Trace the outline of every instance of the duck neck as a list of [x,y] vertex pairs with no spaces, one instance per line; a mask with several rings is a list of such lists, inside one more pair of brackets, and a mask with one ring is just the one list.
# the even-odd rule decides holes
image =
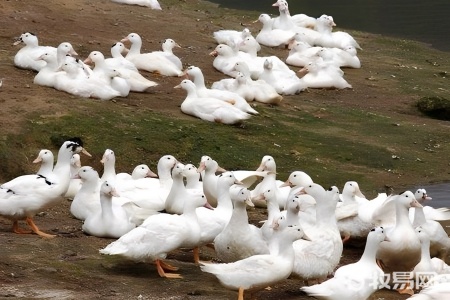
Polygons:
[[274,199],[270,201],[267,201],[268,221],[268,222],[272,223],[274,217],[280,214],[281,211],[277,202],[276,199]]
[[288,209],[286,215],[286,222],[290,225],[298,225],[299,223],[299,219],[298,213],[300,212],[296,209]]
[[319,226],[332,226],[337,228],[337,222],[335,214],[336,208],[337,207],[330,204],[332,203],[322,202],[325,201],[332,201],[328,199],[324,199],[321,201],[317,201],[316,208],[316,224]]
[[82,184],[80,190],[88,192],[98,192],[97,187],[98,189],[99,183],[99,179],[98,175],[84,180],[83,179]]
[[407,207],[403,205],[401,205],[395,198],[394,200],[396,204],[395,206],[396,212],[396,223],[395,227],[408,226],[412,229],[412,227],[411,223],[409,219],[409,212]]
[[418,226],[423,225],[425,222],[426,224],[426,218],[423,209],[423,207],[415,207],[414,214],[413,226],[414,228]]
[[235,201],[233,211],[229,222],[233,222],[230,224],[237,225],[238,227],[247,225],[248,223],[248,215],[246,210],[246,206],[245,202],[237,201]]
[[364,251],[360,259],[360,261],[373,262],[375,262],[379,244],[375,240],[368,238],[366,244]]
[[183,194],[184,193],[186,189],[184,185],[183,176],[182,174],[174,174],[172,177],[173,181],[168,195],[166,199],[166,203],[169,204],[173,204],[173,202],[178,201],[177,198],[178,196]]
[[216,210],[223,210],[232,211],[233,209],[233,205],[230,196],[230,190],[229,192],[230,186],[221,184],[223,185],[218,184],[217,189],[217,195],[219,195],[217,199],[217,205]]
[[136,55],[140,54],[142,43],[142,41],[140,40],[132,43],[131,44],[129,51],[127,55]]
[[188,189],[193,189],[197,188],[197,187],[200,182],[200,174],[198,173],[194,174],[193,174],[186,177],[186,183],[185,187]]
[[352,204],[356,203],[355,195],[352,193],[350,193],[346,192],[342,194],[343,204],[346,205]]
[[104,163],[104,169],[103,174],[101,178],[102,181],[108,181],[115,182],[116,173],[115,168],[115,161],[111,161],[109,160]]
[[423,240],[425,241],[421,241],[421,261],[423,261],[428,263],[431,265],[430,247],[430,241],[428,240]]
[[114,58],[124,58],[121,52],[119,51],[121,50],[115,47],[112,47],[111,50],[111,56]]
[[100,198],[101,209],[101,213],[103,218],[111,218],[112,214],[113,216],[112,201],[112,197],[104,195],[103,194]]
[[200,89],[206,89],[206,87],[203,74],[200,73],[193,76],[193,81],[197,88]]
[[70,183],[70,162],[72,155],[72,153],[67,151],[67,149],[63,149],[61,148],[58,154],[57,161],[53,169],[53,173],[56,179],[58,180],[59,190],[63,196],[67,191]]

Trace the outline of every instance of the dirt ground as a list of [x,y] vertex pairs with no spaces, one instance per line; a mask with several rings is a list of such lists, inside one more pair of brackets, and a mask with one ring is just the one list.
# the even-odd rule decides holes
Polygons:
[[[33,111],[48,111],[56,113],[64,113],[65,100],[70,96],[61,95],[61,101],[45,101],[46,97],[60,92],[32,84],[34,72],[16,69],[12,63],[15,52],[20,48],[12,46],[15,37],[26,31],[34,32],[38,37],[41,45],[57,45],[64,41],[70,41],[81,58],[85,58],[94,49],[109,55],[109,46],[134,31],[143,37],[143,51],[160,50],[160,40],[171,37],[183,47],[175,51],[186,65],[195,65],[201,67],[207,80],[212,82],[224,77],[212,68],[212,58],[207,55],[215,46],[211,33],[222,28],[239,29],[236,17],[221,16],[215,6],[194,0],[172,1],[168,4],[160,0],[163,11],[153,11],[144,7],[121,5],[105,0],[9,0],[0,2],[0,9],[3,15],[0,21],[0,76],[3,80],[0,96],[1,109],[0,122],[3,134],[18,132],[24,114]],[[113,241],[84,235],[81,230],[81,222],[71,217],[69,211],[70,202],[66,201],[59,206],[38,215],[35,220],[42,230],[59,236],[50,240],[41,239],[35,235],[17,235],[10,232],[10,222],[0,218],[0,298],[43,299],[236,299],[237,293],[223,288],[214,277],[201,272],[199,267],[194,265],[191,251],[176,251],[169,256],[170,262],[179,267],[184,280],[161,279],[152,265],[138,264],[115,258],[100,256],[97,251]],[[347,78],[356,88],[331,94],[322,90],[310,91],[318,100],[327,101],[345,102],[354,107],[364,107],[387,113],[404,112],[405,118],[418,116],[411,106],[415,98],[394,93],[388,88],[379,90],[367,78],[373,76],[369,68],[346,71]],[[148,94],[133,93],[125,99],[116,99],[129,105],[144,107],[186,118],[178,109],[185,92],[172,89],[181,79],[145,74],[149,78],[160,84],[151,92],[152,100],[148,102]],[[302,283],[295,279],[289,279],[253,295],[257,299],[309,299],[298,290]],[[345,264],[355,261],[360,255],[365,241],[357,241],[346,245],[341,263]],[[407,299],[394,292],[384,290],[376,293],[371,299]],[[256,222],[264,218],[264,210],[257,209],[250,212],[252,221]],[[203,260],[214,259],[214,251],[205,247],[200,254]],[[370,55],[370,46],[364,43],[371,35],[361,35],[359,42],[369,51],[364,55]],[[290,106],[295,105],[291,98],[287,97],[282,105]],[[279,53],[283,50],[266,49],[267,53]],[[242,17],[241,22],[250,22],[250,17]]]

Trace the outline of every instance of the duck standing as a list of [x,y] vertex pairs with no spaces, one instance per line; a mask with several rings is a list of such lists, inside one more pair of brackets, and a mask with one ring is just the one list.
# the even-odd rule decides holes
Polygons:
[[20,180],[15,180],[5,183],[0,186],[0,215],[13,221],[13,231],[16,233],[30,233],[18,227],[18,221],[25,219],[27,223],[33,232],[43,237],[50,238],[55,236],[43,232],[36,226],[33,220],[34,215],[51,207],[57,205],[63,198],[69,186],[70,180],[70,160],[73,154],[83,152],[90,157],[90,154],[84,149],[82,141],[78,137],[64,142],[59,150],[56,163],[52,173],[48,176],[36,175],[28,175],[22,176]]

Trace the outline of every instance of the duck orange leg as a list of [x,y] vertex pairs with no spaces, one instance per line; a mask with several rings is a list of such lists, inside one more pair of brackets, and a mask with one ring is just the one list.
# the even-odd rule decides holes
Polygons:
[[403,294],[407,294],[411,296],[414,295],[414,291],[411,288],[409,284],[410,283],[406,283],[404,288],[397,289],[398,293]]
[[199,265],[200,258],[199,255],[199,247],[195,247],[193,250],[194,258],[194,263],[197,265]]
[[17,220],[13,222],[13,226],[12,229],[14,233],[21,234],[29,234],[33,232],[31,231],[25,230],[20,228]]
[[163,263],[162,262],[161,260],[156,260],[155,262],[159,276],[165,278],[178,278],[176,279],[184,278],[179,274],[169,273],[165,273],[165,272],[161,263],[165,265],[167,264]]
[[347,235],[343,237],[342,240],[343,243],[347,242],[350,238],[350,235]]
[[244,300],[244,288],[240,287],[238,291],[238,300]]
[[170,271],[176,271],[180,268],[171,265],[161,260],[160,261],[160,266],[164,269]]
[[27,224],[31,227],[32,231],[41,236],[45,238],[52,238],[56,236],[57,235],[53,235],[45,233],[39,230],[39,229],[35,224],[31,217],[27,217],[26,220]]

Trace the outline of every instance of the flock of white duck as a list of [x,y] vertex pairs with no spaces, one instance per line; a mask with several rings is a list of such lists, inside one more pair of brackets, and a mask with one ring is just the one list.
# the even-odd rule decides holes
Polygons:
[[[57,47],[39,45],[38,38],[30,32],[23,33],[15,44],[22,42],[26,45],[15,54],[14,63],[17,67],[38,72],[34,78],[35,84],[54,88],[81,97],[109,100],[116,97],[127,97],[130,92],[145,92],[159,85],[142,75],[140,71],[155,72],[165,76],[189,76],[176,87],[186,90],[187,95],[181,106],[182,112],[207,121],[228,124],[240,123],[259,113],[249,103],[255,101],[267,104],[279,104],[285,95],[295,95],[308,88],[328,88],[343,89],[352,87],[343,77],[344,73],[341,68],[360,68],[361,64],[357,55],[357,49],[361,49],[353,37],[344,31],[333,31],[334,21],[331,16],[323,15],[318,18],[312,18],[305,15],[290,15],[287,1],[279,0],[273,5],[279,7],[279,17],[272,18],[267,14],[261,14],[258,20],[263,26],[255,38],[247,27],[243,31],[229,30],[220,30],[213,33],[213,38],[219,44],[209,55],[214,56],[213,67],[229,77],[213,83],[210,88],[206,86],[201,69],[194,66],[183,68],[183,63],[173,52],[174,47],[180,47],[173,39],[166,39],[162,45],[163,49],[141,54],[142,40],[138,33],[131,33],[111,47],[111,57],[107,58],[99,51],[92,51],[85,60],[74,58],[77,54],[69,42],[63,42]],[[289,47],[287,57],[283,60],[276,56],[258,56],[262,44],[265,47]],[[115,0],[123,3],[145,5],[145,1]],[[302,67],[297,73],[290,67]],[[132,43],[128,50],[123,43]]]
[[[64,142],[59,150],[55,165],[52,151],[44,148],[33,162],[42,164],[36,174],[20,176],[0,186],[0,216],[13,220],[13,232],[28,233],[18,225],[20,220],[25,220],[33,232],[46,238],[54,237],[39,230],[33,221],[33,216],[59,203],[66,198],[72,199],[70,213],[76,218],[82,220],[82,229],[86,234],[117,239],[99,251],[101,254],[122,256],[135,261],[154,262],[160,277],[181,278],[180,274],[172,273],[178,269],[164,260],[169,252],[182,248],[194,249],[194,262],[204,271],[215,275],[225,287],[239,291],[239,299],[243,299],[244,290],[255,290],[267,287],[291,276],[303,280],[302,291],[319,299],[366,299],[378,289],[370,284],[376,282],[383,283],[383,275],[395,272],[434,272],[438,275],[432,280],[440,280],[445,283],[427,286],[411,299],[439,299],[423,298],[426,294],[439,293],[441,300],[449,296],[448,284],[450,268],[445,262],[450,246],[450,239],[438,221],[450,219],[450,211],[446,208],[436,209],[420,204],[430,200],[425,190],[407,191],[397,195],[380,194],[374,200],[365,199],[356,181],[348,181],[340,192],[336,185],[326,190],[303,171],[293,171],[285,181],[277,179],[276,163],[272,156],[264,156],[257,170],[226,171],[210,156],[202,156],[198,169],[192,164],[182,164],[173,155],[164,155],[158,161],[156,174],[145,164],[137,165],[131,174],[115,172],[115,152],[107,148],[101,160],[104,166],[102,176],[90,166],[81,166],[79,153],[90,155],[83,147],[82,139],[74,138]],[[359,261],[336,269],[340,261],[345,240],[356,237],[367,238],[365,250]],[[260,227],[248,223],[247,207],[255,205],[267,209],[267,219]],[[209,263],[199,261],[199,247],[213,244],[217,257],[224,263]],[[413,293],[411,287],[406,286],[401,292]]]

